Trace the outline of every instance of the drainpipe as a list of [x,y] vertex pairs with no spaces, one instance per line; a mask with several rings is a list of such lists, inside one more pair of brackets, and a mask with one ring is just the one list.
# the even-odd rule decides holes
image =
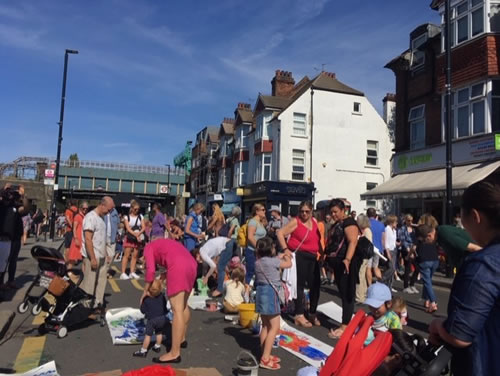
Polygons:
[[[311,123],[310,130],[310,179],[309,179],[311,184],[313,181],[312,177],[313,159],[313,127],[314,123],[313,110],[313,101],[314,91],[313,87],[311,87],[310,96],[311,96],[310,105],[310,125]],[[314,205],[314,194],[313,196],[313,207]]]

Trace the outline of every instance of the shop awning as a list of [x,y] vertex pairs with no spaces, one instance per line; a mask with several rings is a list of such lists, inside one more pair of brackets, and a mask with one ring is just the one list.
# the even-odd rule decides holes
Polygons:
[[[439,169],[397,175],[386,182],[369,191],[362,194],[360,199],[409,198],[413,198],[440,197],[445,196],[446,184],[446,170],[443,168]],[[500,160],[454,167],[452,171],[452,187],[454,195],[461,195],[466,188],[472,184],[485,178],[500,168]]]

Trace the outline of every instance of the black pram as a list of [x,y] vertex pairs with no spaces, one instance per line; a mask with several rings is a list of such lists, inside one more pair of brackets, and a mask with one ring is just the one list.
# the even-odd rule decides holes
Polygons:
[[[89,315],[96,314],[96,318],[100,318],[101,325],[105,325],[100,309],[97,315],[94,306],[95,300],[94,296],[88,294],[79,287],[83,279],[83,274],[81,270],[77,269],[67,270],[64,259],[58,250],[41,246],[34,246],[31,251],[32,256],[38,261],[39,273],[28,290],[22,303],[18,306],[18,310],[22,313],[26,312],[29,307],[29,302],[35,302],[32,310],[32,314],[36,315],[42,311],[49,312],[44,322],[38,329],[41,334],[48,332],[56,332],[59,339],[64,337],[68,334],[68,329],[89,319]],[[42,287],[43,291],[40,295],[36,296],[29,295],[34,286],[38,286]],[[47,292],[54,297],[56,303],[51,303],[44,297]],[[75,283],[69,275],[70,272],[79,279]]]

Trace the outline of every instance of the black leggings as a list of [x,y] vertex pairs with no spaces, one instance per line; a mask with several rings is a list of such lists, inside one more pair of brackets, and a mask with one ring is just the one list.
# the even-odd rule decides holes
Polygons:
[[356,258],[353,258],[349,268],[349,273],[345,273],[345,266],[341,258],[328,258],[329,264],[333,270],[336,284],[342,301],[342,324],[347,325],[350,321],[354,312],[355,298],[355,287],[358,279],[359,271],[359,266]]
[[[415,261],[415,260],[408,257],[406,257],[402,260],[404,260],[404,288],[415,285],[419,271],[418,270],[418,265]],[[411,267],[412,263],[414,265],[415,269],[413,273],[410,278],[411,271]]]
[[294,301],[295,305],[295,315],[303,315],[305,310],[304,301],[304,288],[309,288],[309,314],[315,314],[318,305],[320,292],[320,279],[319,264],[314,254],[307,252],[298,251],[295,254],[297,274],[297,299]]

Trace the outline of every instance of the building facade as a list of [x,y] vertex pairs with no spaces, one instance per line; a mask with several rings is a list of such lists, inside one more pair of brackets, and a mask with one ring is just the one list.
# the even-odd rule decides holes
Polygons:
[[[442,25],[423,24],[410,32],[409,49],[385,65],[395,73],[396,83],[396,96],[395,154],[392,159],[394,176],[391,181],[362,196],[366,198],[396,198],[399,211],[415,213],[430,212],[444,221],[445,195],[445,120],[446,116],[445,95],[445,70],[444,11],[445,1],[435,0],[430,6],[441,14]],[[485,177],[498,172],[500,164],[500,68],[499,58],[500,38],[500,2],[491,0],[451,1],[451,118],[454,206],[458,210],[460,195],[467,186]]]

